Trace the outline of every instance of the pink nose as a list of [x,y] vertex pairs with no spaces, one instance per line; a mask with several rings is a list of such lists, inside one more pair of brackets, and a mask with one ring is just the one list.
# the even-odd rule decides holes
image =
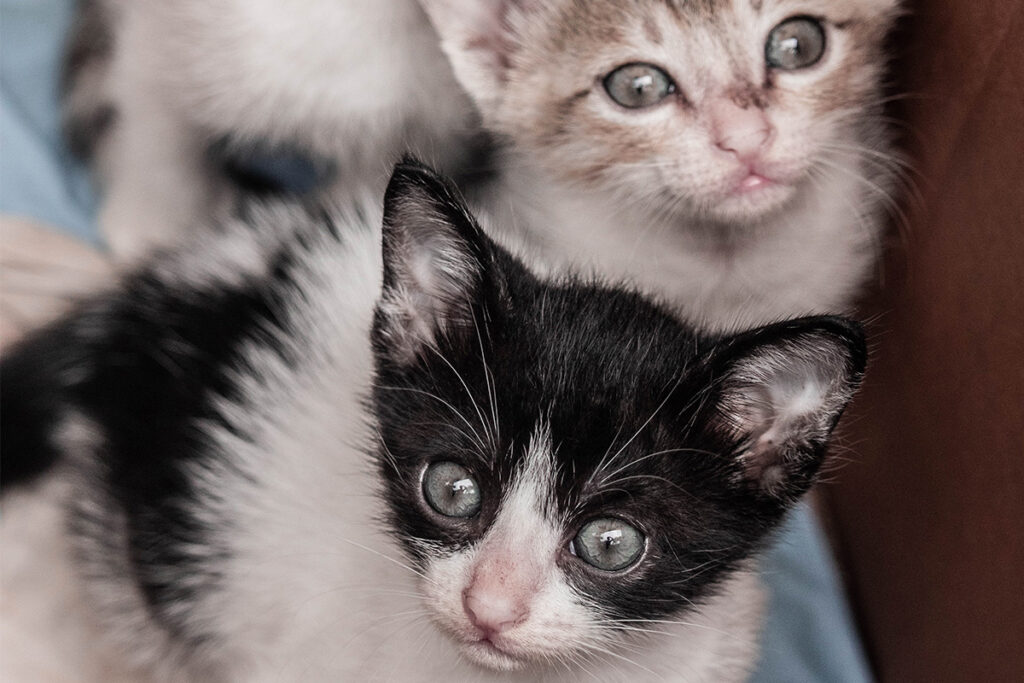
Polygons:
[[528,608],[525,603],[496,594],[490,593],[478,593],[468,590],[463,595],[463,604],[465,611],[471,622],[487,636],[504,632],[521,622],[528,614]]
[[754,106],[742,108],[728,100],[720,100],[711,106],[712,133],[716,146],[724,151],[734,153],[740,161],[747,162],[754,161],[773,136],[774,131],[770,123],[762,110]]

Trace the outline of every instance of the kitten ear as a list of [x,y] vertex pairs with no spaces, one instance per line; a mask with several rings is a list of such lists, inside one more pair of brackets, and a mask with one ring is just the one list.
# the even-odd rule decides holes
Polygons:
[[516,48],[516,30],[529,10],[541,4],[538,0],[419,0],[441,39],[442,49],[448,57],[457,79],[475,101],[485,117],[494,112],[500,99],[511,54]]
[[428,346],[435,344],[439,336],[455,328],[473,324],[473,308],[489,257],[486,237],[480,231],[459,192],[451,183],[420,163],[408,157],[396,166],[385,194],[382,244],[383,266],[383,289],[374,330],[376,349],[400,364],[410,364]]
[[835,317],[816,317],[776,324],[734,337],[712,352],[712,365],[717,378],[712,428],[732,445],[732,453],[740,467],[738,476],[741,482],[763,496],[778,500],[793,500],[809,489],[825,455],[827,441],[841,414],[860,384],[866,363],[867,351],[863,330],[857,323]]

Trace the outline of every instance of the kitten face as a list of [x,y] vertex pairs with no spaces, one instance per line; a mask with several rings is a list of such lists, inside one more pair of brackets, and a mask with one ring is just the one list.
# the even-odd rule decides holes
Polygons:
[[477,99],[490,125],[563,181],[600,193],[610,193],[633,206],[711,220],[751,222],[778,210],[825,171],[856,157],[864,129],[876,107],[878,82],[883,62],[881,44],[898,3],[893,0],[860,0],[806,3],[798,0],[726,0],[703,2],[490,2],[491,19],[452,10],[459,2],[425,0],[463,84]]
[[821,463],[826,438],[861,376],[865,352],[859,331],[833,318],[817,318],[776,325],[725,340],[704,339],[643,298],[618,290],[541,282],[481,235],[454,193],[424,174],[412,175],[385,200],[385,283],[374,331],[378,375],[374,397],[381,439],[380,463],[392,525],[422,573],[421,587],[435,623],[456,642],[465,658],[498,670],[576,659],[615,647],[649,620],[668,619],[695,606],[754,551],[788,506],[809,487]]

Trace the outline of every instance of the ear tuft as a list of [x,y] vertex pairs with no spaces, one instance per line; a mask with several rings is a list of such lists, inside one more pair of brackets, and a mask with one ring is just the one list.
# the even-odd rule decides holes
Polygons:
[[472,324],[474,303],[489,260],[487,242],[470,214],[459,192],[451,183],[411,157],[406,157],[395,169],[385,194],[382,248],[384,276],[382,297],[378,309],[378,323],[374,333],[380,337],[380,348],[399,364],[410,364],[425,348],[436,344],[438,337],[458,327]]
[[734,456],[740,466],[740,478],[767,496],[778,499],[792,499],[804,493],[811,485],[824,457],[827,442],[842,412],[853,396],[863,376],[867,353],[863,330],[858,324],[838,318],[808,318],[771,326],[736,337],[716,352],[716,360],[725,366],[719,385],[715,425],[735,445]]

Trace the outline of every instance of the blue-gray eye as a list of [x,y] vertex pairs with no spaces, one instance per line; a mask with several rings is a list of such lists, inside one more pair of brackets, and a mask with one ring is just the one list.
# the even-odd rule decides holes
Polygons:
[[621,106],[629,108],[645,108],[656,104],[675,91],[675,85],[670,77],[661,69],[653,65],[642,63],[632,63],[620,67],[609,73],[603,80],[604,88],[612,99]]
[[606,571],[614,571],[624,569],[635,564],[643,552],[645,544],[645,537],[639,530],[621,519],[609,517],[591,520],[582,527],[573,540],[570,546],[570,551],[595,568]]
[[766,61],[770,67],[786,70],[794,70],[808,67],[818,62],[824,53],[826,43],[825,30],[821,22],[809,17],[793,17],[778,24],[769,34],[765,48]]
[[443,461],[430,464],[424,473],[422,486],[424,496],[430,507],[440,514],[449,517],[467,518],[476,515],[481,505],[481,494],[477,482],[466,468],[454,462]]

